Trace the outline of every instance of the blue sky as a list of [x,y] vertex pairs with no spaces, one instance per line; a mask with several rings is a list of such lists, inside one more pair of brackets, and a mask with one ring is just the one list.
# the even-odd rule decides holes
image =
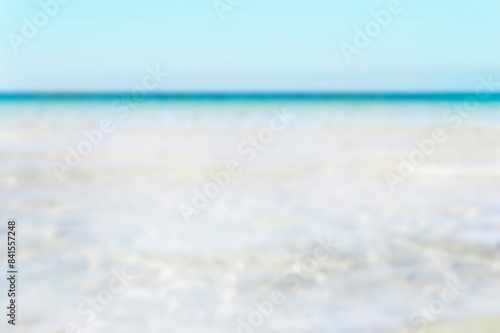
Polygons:
[[106,91],[129,90],[142,80],[146,67],[159,65],[171,74],[160,90],[171,91],[397,91],[473,90],[479,75],[500,74],[500,0],[423,0],[401,1],[402,12],[391,16],[391,22],[347,63],[340,48],[342,42],[353,44],[356,26],[362,29],[373,19],[370,12],[385,9],[390,1],[360,0],[244,0],[220,20],[212,1],[206,0],[83,1],[71,0],[59,8],[58,13],[40,28],[36,36],[19,45],[16,53],[8,36],[22,36],[23,16],[31,21],[34,14],[41,10],[40,2],[30,0],[22,1],[0,0],[0,91]]

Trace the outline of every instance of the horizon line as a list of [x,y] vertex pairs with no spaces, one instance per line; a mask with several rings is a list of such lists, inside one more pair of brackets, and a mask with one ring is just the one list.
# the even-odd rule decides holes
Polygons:
[[[472,96],[476,96],[476,92],[398,92],[394,91],[382,92],[341,92],[343,91],[331,92],[326,91],[320,92],[297,91],[285,92],[261,92],[257,91],[239,92],[210,92],[204,91],[156,92],[152,92],[148,93],[144,96],[133,97],[130,91],[88,92],[0,92],[0,100],[90,100],[95,99],[99,100],[114,99],[118,99],[126,97],[144,100],[201,100],[203,99],[214,100],[261,99],[284,99],[317,100],[369,100],[373,99],[388,100],[461,100]],[[488,97],[480,101],[500,101],[500,93],[489,93]]]

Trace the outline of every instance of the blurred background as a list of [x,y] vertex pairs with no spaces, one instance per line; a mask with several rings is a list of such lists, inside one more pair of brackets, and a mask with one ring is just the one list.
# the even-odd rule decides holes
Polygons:
[[[406,332],[497,332],[500,328],[500,263],[500,122],[499,3],[495,1],[385,1],[365,0],[352,3],[337,1],[245,1],[123,2],[29,1],[14,3],[0,0],[0,102],[0,217],[5,221],[15,217],[18,222],[18,317],[16,327],[0,321],[2,332],[265,332],[401,333]],[[7,279],[0,279],[2,293],[8,289]],[[0,262],[7,262],[7,251],[1,250]],[[6,229],[2,227],[2,245],[5,250]]]

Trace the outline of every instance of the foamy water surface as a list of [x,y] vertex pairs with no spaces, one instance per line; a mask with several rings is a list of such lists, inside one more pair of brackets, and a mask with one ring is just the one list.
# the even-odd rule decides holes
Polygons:
[[[19,227],[19,325],[23,332],[64,332],[66,324],[74,321],[83,332],[236,332],[239,324],[257,309],[253,302],[268,299],[272,290],[282,290],[286,298],[255,332],[396,332],[418,326],[409,317],[441,295],[447,279],[454,278],[466,289],[437,316],[436,321],[455,321],[500,315],[498,275],[500,271],[500,103],[484,103],[455,129],[442,117],[452,102],[297,102],[284,100],[263,102],[144,102],[123,119],[111,110],[111,101],[65,102],[1,102],[0,107],[0,208],[2,219],[17,218]],[[429,138],[434,129],[442,127],[448,138],[392,192],[383,176],[386,171],[397,172],[399,155],[407,156],[418,147],[414,141]],[[187,224],[179,210],[179,204],[190,204],[196,191],[212,181],[209,174],[223,170],[230,159],[239,161],[243,170]],[[96,129],[103,118],[111,119],[115,127],[89,155],[59,181],[50,164],[56,161],[64,165],[68,146],[75,148],[85,137],[82,131]],[[249,162],[237,147],[270,123],[275,109],[286,108],[295,118]],[[123,269],[134,279],[92,318],[77,313],[80,304],[106,288],[114,273]],[[339,243],[334,253],[302,278],[297,289],[290,279],[294,267],[313,255],[316,247],[327,238]],[[2,319],[2,331],[10,329]]]

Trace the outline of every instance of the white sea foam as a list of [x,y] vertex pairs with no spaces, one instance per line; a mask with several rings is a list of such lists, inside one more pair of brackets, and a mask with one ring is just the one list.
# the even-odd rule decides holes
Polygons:
[[[0,115],[0,210],[4,218],[17,217],[20,230],[20,297],[19,324],[25,332],[63,332],[65,324],[74,320],[84,332],[236,332],[239,317],[246,318],[255,308],[252,301],[265,299],[275,287],[286,292],[287,299],[265,322],[259,332],[385,332],[411,328],[407,318],[439,293],[447,276],[454,275],[469,289],[438,318],[453,320],[498,314],[500,290],[497,284],[500,235],[498,212],[500,193],[500,131],[499,105],[490,103],[455,131],[441,118],[447,103],[298,103],[286,102],[216,103],[144,103],[123,120],[112,113],[107,103],[3,103]],[[415,149],[414,140],[427,138],[436,127],[446,128],[450,138],[392,193],[385,182],[383,173],[398,166],[397,154],[406,154]],[[241,162],[242,174],[232,177],[230,185],[186,226],[177,205],[192,200],[194,191],[210,181],[209,173],[220,170],[233,158]],[[116,129],[60,183],[50,167],[53,161],[64,163],[67,145],[75,146],[84,137],[80,131],[97,128],[102,117],[115,120]],[[248,164],[238,152],[239,144],[268,124],[274,107],[286,106],[297,118]],[[314,251],[319,238],[330,234],[341,243],[336,255],[321,263],[296,292],[281,276]],[[89,322],[75,312],[80,304],[107,286],[111,270],[123,267],[135,277],[132,283]]]

